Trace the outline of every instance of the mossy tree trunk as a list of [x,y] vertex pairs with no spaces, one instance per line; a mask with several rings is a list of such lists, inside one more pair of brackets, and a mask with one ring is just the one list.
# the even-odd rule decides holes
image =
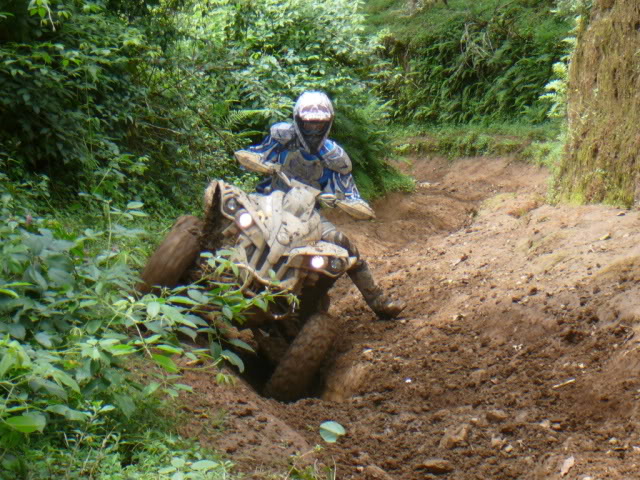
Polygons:
[[629,207],[640,200],[640,0],[596,0],[592,11],[589,25],[580,36],[569,74],[569,137],[566,154],[560,166],[556,185],[562,199],[581,202],[602,202]]

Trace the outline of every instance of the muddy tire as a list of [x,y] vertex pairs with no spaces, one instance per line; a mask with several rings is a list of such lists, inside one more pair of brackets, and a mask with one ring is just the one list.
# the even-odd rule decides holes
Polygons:
[[264,388],[264,395],[283,401],[293,401],[303,397],[309,388],[314,377],[326,356],[337,334],[338,328],[337,321],[325,313],[317,313],[310,317],[293,341]]
[[189,267],[194,264],[200,253],[200,239],[202,228],[202,221],[194,216],[185,215],[178,218],[176,222],[161,244],[157,248],[149,259],[141,275],[142,282],[137,285],[136,289],[143,294],[152,291],[155,286],[171,288],[175,287]]

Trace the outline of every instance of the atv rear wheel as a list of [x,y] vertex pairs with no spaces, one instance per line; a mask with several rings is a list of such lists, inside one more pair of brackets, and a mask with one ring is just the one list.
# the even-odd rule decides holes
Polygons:
[[178,218],[176,222],[164,240],[156,249],[147,262],[141,276],[142,280],[135,288],[141,293],[148,293],[155,287],[165,287],[172,288],[176,286],[189,267],[195,262],[200,252],[200,239],[203,222],[195,216],[185,215]]
[[320,367],[336,337],[338,329],[337,321],[325,313],[317,313],[309,318],[298,335],[294,339],[263,390],[265,395],[283,401],[293,401],[302,397],[308,390],[315,375]]

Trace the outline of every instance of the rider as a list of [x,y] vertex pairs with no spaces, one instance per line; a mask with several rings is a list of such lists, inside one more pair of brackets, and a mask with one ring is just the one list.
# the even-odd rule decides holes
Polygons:
[[[369,205],[361,198],[351,173],[351,160],[342,147],[328,137],[334,118],[334,110],[331,102],[325,93],[315,91],[307,91],[298,98],[293,111],[293,123],[281,122],[273,125],[268,136],[259,144],[248,148],[249,151],[261,154],[262,162],[270,168],[274,175],[260,183],[256,189],[259,193],[269,194],[273,190],[287,190],[287,187],[275,173],[279,168],[289,177],[334,195],[348,204],[351,211],[361,218],[371,218],[375,216]],[[381,318],[396,318],[406,306],[403,302],[393,300],[384,294],[381,288],[376,285],[366,261],[359,256],[357,249],[344,234],[336,230],[335,226],[323,217],[323,240],[342,246],[358,259],[357,263],[347,272],[371,309]]]

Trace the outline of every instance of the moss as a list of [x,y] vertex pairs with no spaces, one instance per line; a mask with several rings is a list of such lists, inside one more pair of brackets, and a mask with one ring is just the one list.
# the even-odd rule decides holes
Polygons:
[[569,126],[570,134],[567,152],[560,165],[556,182],[560,199],[571,200],[579,199],[585,202],[603,202],[618,206],[629,207],[638,201],[637,185],[640,180],[640,165],[638,154],[640,147],[639,127],[640,123],[640,72],[637,65],[640,48],[640,4],[635,0],[619,0],[609,5],[598,2],[592,12],[589,28],[582,33],[570,68],[569,87]]

